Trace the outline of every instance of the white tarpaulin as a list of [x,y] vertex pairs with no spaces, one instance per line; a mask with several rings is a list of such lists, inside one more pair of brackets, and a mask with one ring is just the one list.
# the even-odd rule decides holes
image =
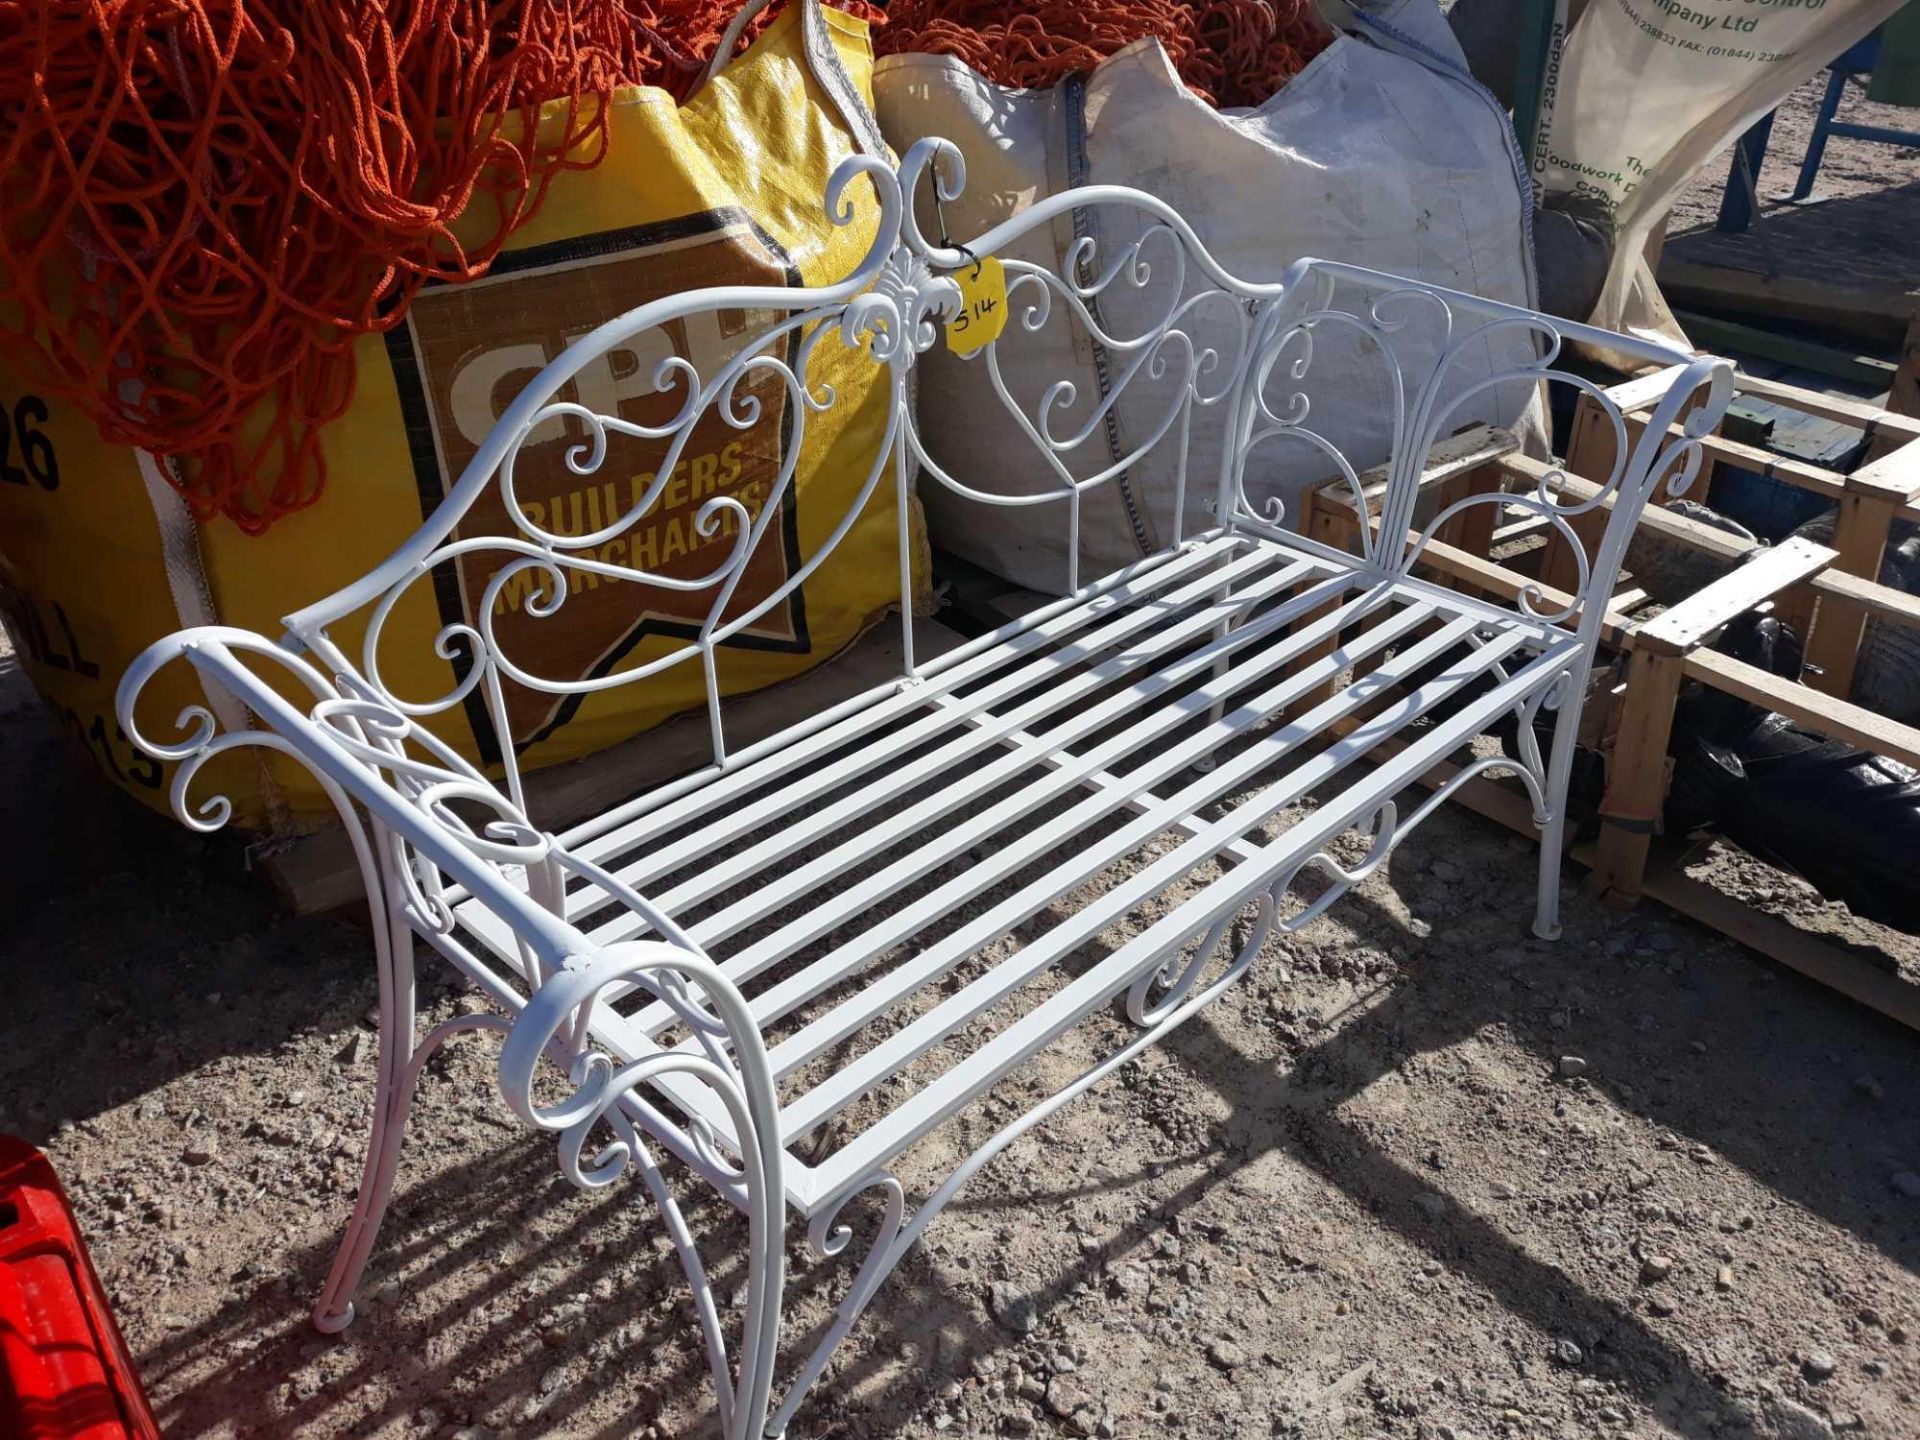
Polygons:
[[1580,191],[1612,204],[1619,233],[1614,264],[1593,320],[1599,325],[1630,330],[1663,328],[1671,322],[1651,285],[1643,255],[1645,239],[1681,187],[1761,115],[1898,9],[1906,0],[1591,0],[1569,32],[1556,64],[1550,64],[1532,156],[1533,174],[1549,191]]

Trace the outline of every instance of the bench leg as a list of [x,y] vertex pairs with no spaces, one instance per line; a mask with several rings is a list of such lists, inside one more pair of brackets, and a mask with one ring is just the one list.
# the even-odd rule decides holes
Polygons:
[[[747,1001],[706,956],[658,941],[628,941],[550,968],[507,1031],[499,1062],[500,1093],[519,1118],[557,1137],[561,1173],[582,1191],[604,1189],[636,1169],[644,1182],[690,1287],[726,1440],[760,1440],[780,1432],[787,1412],[769,1423],[786,1273],[786,1202],[778,1100],[772,1071]],[[656,1144],[672,1151],[746,1217],[745,1286],[737,1365],[730,1363],[726,1329],[696,1239],[654,1155]],[[592,1044],[591,1017],[605,990],[638,990],[670,1009],[695,1044],[622,1064]],[[535,1080],[551,1060],[562,1061],[573,1093],[555,1105],[535,1104]],[[660,1111],[653,1083],[666,1078],[704,1101],[691,1102],[687,1121]],[[723,1114],[732,1134],[723,1144],[709,1117]]]
[[1671,730],[1682,681],[1684,656],[1637,649],[1632,653],[1627,674],[1625,699],[1607,765],[1606,788],[1600,808],[1601,830],[1594,867],[1587,880],[1592,891],[1618,908],[1629,908],[1640,899],[1652,838],[1662,817],[1667,786]]
[[[1562,932],[1559,917],[1561,869],[1565,836],[1567,797],[1579,730],[1579,706],[1574,698],[1584,692],[1589,666],[1583,663],[1572,671],[1564,672],[1549,691],[1545,701],[1556,713],[1543,790],[1545,817],[1535,816],[1541,830],[1536,889],[1536,912],[1532,932],[1541,939],[1557,940]],[[1531,726],[1533,716],[1523,713],[1520,723]]]
[[[1146,966],[1126,995],[1126,1012],[1143,1033],[1006,1126],[975,1151],[909,1215],[898,1179],[879,1171],[843,1194],[837,1203],[816,1215],[809,1225],[809,1245],[820,1258],[836,1257],[850,1248],[851,1230],[839,1224],[839,1215],[851,1198],[867,1190],[877,1193],[883,1205],[880,1222],[848,1292],[836,1311],[834,1321],[795,1377],[765,1430],[768,1440],[778,1440],[838,1345],[845,1339],[881,1285],[932,1222],[980,1169],[1023,1135],[1225,993],[1245,975],[1275,929],[1278,889],[1261,893],[1252,903],[1251,930],[1230,953],[1223,945],[1235,921],[1244,917],[1248,907],[1227,913],[1202,933],[1192,953],[1178,946],[1158,964]],[[1226,968],[1195,992],[1206,962],[1225,954]]]
[[1541,834],[1535,917],[1533,932],[1539,938],[1553,940],[1560,938],[1559,895],[1565,819],[1563,811],[1556,810]]
[[[394,905],[383,906],[379,897],[400,895],[397,879],[383,866],[399,864],[382,850],[383,867],[377,873],[370,863],[363,865],[376,915],[375,943],[379,985],[378,1059],[373,1123],[355,1204],[312,1316],[315,1328],[328,1335],[346,1330],[355,1316],[353,1300],[390,1201],[410,1107],[426,1064],[445,1041],[456,1035],[482,1030],[505,1033],[510,1022],[493,1014],[466,1014],[438,1025],[416,1041],[417,1006],[411,927]],[[381,835],[379,844],[391,845],[391,837]]]
[[[342,1332],[354,1319],[353,1297],[385,1214],[395,1176],[413,1085],[418,1077],[414,1042],[416,999],[410,931],[390,906],[380,906],[378,900],[375,937],[379,985],[378,1055],[373,1124],[354,1208],[312,1316],[315,1327],[326,1335]],[[392,893],[382,884],[375,895]]]

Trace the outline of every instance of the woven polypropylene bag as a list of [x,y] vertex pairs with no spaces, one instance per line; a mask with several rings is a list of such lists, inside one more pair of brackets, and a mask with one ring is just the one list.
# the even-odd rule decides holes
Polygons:
[[[484,280],[423,290],[400,328],[359,342],[357,400],[323,435],[330,480],[322,501],[251,537],[220,518],[201,526],[155,517],[174,496],[140,451],[106,444],[72,408],[50,402],[16,357],[0,357],[0,405],[11,449],[0,460],[0,596],[32,677],[109,776],[156,806],[165,804],[166,775],[115,731],[112,692],[127,663],[152,641],[184,624],[215,621],[274,634],[280,617],[369,571],[422,523],[502,407],[547,359],[596,323],[662,295],[709,284],[818,284],[847,275],[872,241],[877,215],[863,186],[849,193],[863,211],[844,228],[828,223],[822,199],[832,169],[865,141],[813,70],[802,23],[824,24],[853,91],[870,96],[871,52],[865,24],[832,10],[794,4],[686,105],[651,87],[615,92],[605,155],[592,168],[564,172]],[[893,489],[883,485],[838,548],[795,594],[721,651],[722,691],[741,694],[796,675],[839,651],[899,597]],[[809,376],[836,389],[836,405],[807,424],[788,514],[755,554],[741,592],[767,593],[812,554],[848,511],[882,434],[888,402],[885,371],[859,350],[820,346]],[[506,649],[537,647],[543,674],[565,678],[637,663],[685,641],[671,592],[579,583],[563,614],[516,638],[528,595],[510,587],[495,618]],[[728,540],[696,534],[692,515],[714,493],[751,497],[778,472],[780,453],[715,421],[698,428],[681,461],[687,474],[625,538],[624,563],[704,573]],[[518,690],[508,707],[524,770],[589,754],[704,701],[699,668],[678,665],[642,684],[595,692],[579,702]],[[446,586],[413,586],[386,625],[382,680],[409,699],[446,694],[455,676],[432,642],[441,626],[464,617],[500,558],[493,554]],[[559,427],[528,442],[516,474],[517,491],[561,531],[597,530],[647,455],[620,451],[592,478],[568,472]],[[248,758],[206,784],[232,796],[242,824],[274,817],[297,825],[332,812],[304,769],[275,759],[264,773]],[[581,380],[582,398],[631,416],[663,403],[613,359]],[[455,710],[434,721],[445,737],[483,763],[499,750],[483,716]],[[186,666],[159,675],[149,689],[155,717],[206,701]],[[479,508],[461,533],[506,526]]]

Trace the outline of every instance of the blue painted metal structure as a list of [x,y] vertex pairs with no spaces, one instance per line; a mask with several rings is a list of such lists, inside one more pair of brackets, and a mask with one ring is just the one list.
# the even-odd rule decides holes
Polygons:
[[[1811,194],[1828,140],[1833,135],[1879,143],[1920,148],[1920,132],[1842,121],[1835,118],[1849,77],[1870,74],[1880,54],[1879,30],[1857,42],[1832,63],[1812,135],[1790,200],[1804,200]],[[1769,111],[1737,140],[1715,228],[1724,233],[1741,233],[1749,228],[1757,206],[1757,182],[1768,145],[1775,113]]]

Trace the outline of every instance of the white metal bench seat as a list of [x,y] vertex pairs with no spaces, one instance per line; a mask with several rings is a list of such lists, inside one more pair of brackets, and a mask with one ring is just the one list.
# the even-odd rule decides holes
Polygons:
[[[767,755],[670,798],[622,807],[620,824],[597,821],[561,842],[618,885],[578,875],[566,891],[565,914],[600,945],[643,936],[698,947],[744,992],[782,1092],[780,1135],[788,1200],[810,1217],[1080,1018],[1133,984],[1139,956],[1200,935],[1275,889],[1275,880],[1356,824],[1371,821],[1382,854],[1396,824],[1382,809],[1415,776],[1523,699],[1576,642],[1553,629],[1438,588],[1417,594],[1305,555],[1281,541],[1215,532],[1042,620],[1008,626],[828,727],[770,741]],[[624,1062],[685,1038],[674,1010],[651,996],[603,992],[594,1036]],[[1048,986],[1060,964],[1150,896],[1195,879],[1204,883],[1155,926],[1059,990]],[[913,1089],[889,1093],[890,1110],[814,1164],[794,1151],[855,1100],[904,1073]],[[1387,765],[1363,763],[1372,745],[1464,691],[1475,697]],[[494,962],[518,963],[514,935],[482,901],[466,900],[454,914]],[[709,1090],[660,1083],[732,1145],[730,1119]],[[1069,914],[1057,904],[1126,858],[1153,860]],[[1017,1012],[933,1066],[908,1069],[985,1013]],[[1275,716],[1370,659],[1380,667],[1289,722]],[[1258,834],[1309,793],[1320,799],[1303,836]],[[677,925],[666,934],[620,899],[624,887]],[[1395,701],[1345,737],[1334,729],[1389,694]],[[1399,683],[1437,661],[1450,661],[1412,690]],[[1274,783],[1201,819],[1265,776]],[[950,995],[936,984],[962,970],[972,977]],[[1313,651],[1346,631],[1346,643],[1316,659]]]
[[[374,915],[381,1044],[372,1135],[356,1206],[315,1312],[321,1329],[343,1328],[391,1191],[414,1084],[439,1044],[475,1029],[501,1032],[500,1091],[523,1121],[557,1134],[562,1171],[587,1187],[639,1173],[693,1289],[723,1430],[733,1440],[780,1434],[880,1283],[977,1168],[1056,1108],[1231,989],[1272,940],[1332,905],[1465,778],[1499,767],[1520,777],[1542,830],[1534,930],[1555,934],[1565,798],[1578,715],[1612,580],[1638,514],[1656,488],[1683,491],[1732,388],[1725,364],[1350,266],[1303,260],[1269,283],[1229,274],[1177,213],[1139,191],[1091,186],[1041,200],[963,248],[927,242],[907,200],[926,181],[953,200],[965,174],[950,144],[922,140],[894,168],[860,155],[839,167],[826,199],[832,224],[873,223],[867,257],[835,285],[730,287],[676,294],[612,318],[550,362],[506,409],[438,510],[381,568],[288,618],[280,638],[206,626],[159,641],[123,677],[118,718],[135,743],[173,766],[172,803],[189,826],[217,829],[230,807],[190,794],[207,764],[243,746],[296,758],[319,780],[353,843]],[[496,734],[513,737],[508,686],[566,697],[647,680],[678,663],[703,677],[714,762],[554,836],[529,812],[513,745],[486,769],[435,732],[437,717],[482,706]],[[737,629],[806,583],[881,498],[889,504],[905,664],[898,678],[741,749],[726,744],[720,659]],[[914,485],[997,507],[1065,537],[1061,598],[934,659],[913,654]],[[1528,493],[1471,493],[1416,525],[1420,473],[1432,447],[1469,424],[1509,424],[1545,383],[1590,393],[1616,436],[1614,471],[1585,501],[1563,497],[1551,473]],[[543,624],[565,625],[571,574],[703,607],[694,634],[582,681],[521,666],[494,628],[495,598],[509,580],[533,580]],[[822,345],[866,371],[884,425],[856,501],[764,596],[740,590],[757,547],[792,498],[806,426],[849,391],[814,373]],[[697,532],[724,553],[705,576],[638,569],[608,545],[653,512],[696,425],[748,433],[779,423],[770,492],[705,500]],[[1569,605],[1528,590],[1511,606],[1422,580],[1413,567],[1440,527],[1475,505],[1535,516],[1572,548],[1583,581]],[[1005,260],[1007,333],[941,372],[1032,448],[1033,476],[972,475],[920,422],[948,399],[917,375],[984,256]],[[911,1204],[892,1169],[907,1149],[1116,999],[1134,1028],[1051,1097],[1021,1104],[942,1181]],[[789,1214],[821,1257],[848,1250],[856,1195],[879,1205],[833,1323],[776,1386]],[[640,494],[591,534],[551,531],[515,491],[515,460],[536,442],[590,478],[619,450]],[[430,701],[399,697],[380,680],[402,600],[482,553],[498,556],[490,580],[446,587],[471,607],[431,636],[450,688]],[[1126,477],[1163,502],[1161,547],[1101,577],[1081,576],[1082,512]],[[715,1303],[669,1155],[745,1214],[747,1286],[737,1318]],[[1638,434],[1560,355],[1576,339],[1668,369],[1668,391]],[[1282,495],[1300,480],[1332,479],[1378,520],[1350,554],[1288,531]],[[413,994],[416,937],[453,962],[498,1008],[421,1028]],[[652,352],[651,422],[581,403],[575,377]],[[1065,328],[1099,363],[1033,391],[1002,360]],[[186,662],[208,691],[168,738],[139,700],[152,675]],[[1402,815],[1411,782],[1511,716],[1517,754],[1480,756]],[[693,322],[737,340],[708,374],[686,352]],[[561,1100],[542,1104],[534,1080],[554,1060],[567,1078]],[[508,532],[458,528],[484,496]],[[1060,255],[1050,239],[1070,211],[1076,240]]]

